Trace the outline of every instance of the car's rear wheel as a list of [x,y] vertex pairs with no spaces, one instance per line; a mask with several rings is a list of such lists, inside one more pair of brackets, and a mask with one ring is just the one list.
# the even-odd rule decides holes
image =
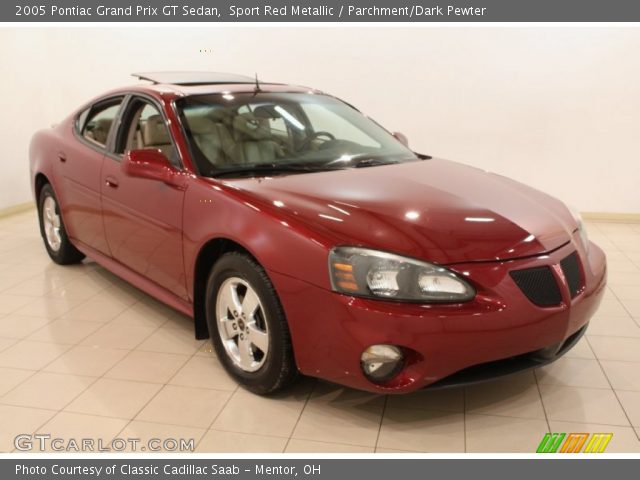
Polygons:
[[206,302],[207,323],[213,345],[226,370],[241,384],[251,391],[258,394],[269,394],[285,388],[295,380],[297,373],[287,321],[275,291],[264,269],[249,256],[238,252],[232,252],[224,255],[217,261],[211,272],[207,283]]
[[52,187],[48,184],[42,187],[38,200],[39,223],[46,250],[52,260],[56,263],[63,265],[73,264],[81,262],[85,256],[78,250],[72,244],[67,236],[57,199]]

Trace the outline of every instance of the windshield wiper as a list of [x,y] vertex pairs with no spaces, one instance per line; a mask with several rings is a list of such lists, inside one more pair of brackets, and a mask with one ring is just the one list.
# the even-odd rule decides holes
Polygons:
[[305,173],[322,171],[339,170],[344,169],[340,167],[334,167],[322,165],[284,164],[270,163],[268,164],[263,164],[247,165],[242,167],[222,169],[212,172],[212,177],[219,177],[242,174],[253,174],[257,173],[262,174],[269,173],[273,174],[286,173]]
[[395,164],[399,163],[398,161],[390,160],[382,158],[371,157],[362,158],[358,160],[350,165],[354,168],[362,168],[367,167],[384,165]]

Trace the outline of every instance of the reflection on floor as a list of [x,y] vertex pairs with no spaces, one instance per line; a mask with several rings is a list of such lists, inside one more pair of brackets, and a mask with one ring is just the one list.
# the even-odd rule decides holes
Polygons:
[[240,388],[224,373],[207,342],[194,340],[191,320],[159,304],[91,262],[75,267],[57,267],[47,257],[37,230],[35,211],[0,219],[0,447],[0,451],[13,451],[15,435],[39,432],[66,439],[88,437],[108,442],[115,438],[174,438],[193,439],[199,452],[534,452],[545,432],[613,432],[607,452],[640,452],[640,225],[612,223],[589,223],[590,238],[606,250],[609,262],[609,284],[606,297],[585,338],[567,356],[551,366],[499,381],[469,388],[389,397],[372,395],[309,379],[302,380],[290,393],[273,398],[260,398]]

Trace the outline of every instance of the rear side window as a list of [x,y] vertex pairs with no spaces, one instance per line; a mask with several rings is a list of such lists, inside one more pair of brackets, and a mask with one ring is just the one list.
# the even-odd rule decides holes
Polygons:
[[78,119],[78,126],[81,128],[80,133],[82,137],[94,144],[101,147],[105,147],[107,142],[108,136],[115,119],[117,116],[122,102],[122,98],[118,98],[93,106],[85,116],[85,112],[81,113]]

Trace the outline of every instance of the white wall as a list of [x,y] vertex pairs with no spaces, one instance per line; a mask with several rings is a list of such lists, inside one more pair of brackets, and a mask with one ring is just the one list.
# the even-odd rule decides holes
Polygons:
[[30,200],[26,154],[30,137],[36,129],[53,124],[78,105],[106,89],[134,82],[128,75],[135,71],[195,69],[252,74],[257,71],[262,79],[314,86],[344,98],[390,129],[405,132],[416,150],[468,163],[521,180],[557,196],[583,211],[640,213],[640,28],[405,28],[163,28],[136,28],[0,29],[1,99],[0,130],[2,173],[0,177],[0,209]]

